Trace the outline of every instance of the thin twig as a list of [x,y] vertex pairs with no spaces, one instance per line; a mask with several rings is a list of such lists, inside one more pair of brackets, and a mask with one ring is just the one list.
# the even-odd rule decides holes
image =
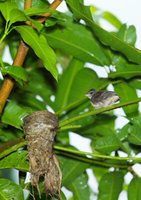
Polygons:
[[5,143],[1,146],[0,147],[0,159],[1,159],[10,154],[16,151],[20,148],[26,145],[27,145],[27,141],[23,139],[18,139],[15,141],[9,141],[6,143]]
[[[110,167],[125,168],[131,171],[131,169],[130,167],[137,163],[139,163],[141,162],[141,158],[137,157],[118,157],[106,155],[92,153],[66,148],[59,146],[56,145],[54,148],[57,154],[69,157],[87,163],[100,165],[106,167]],[[27,141],[23,139],[19,139],[15,141],[9,141],[2,145],[2,146],[0,149],[0,159],[1,159],[16,151],[20,148],[26,145],[27,145]],[[116,160],[116,164],[115,162]]]
[[[11,77],[7,77],[5,78],[0,90],[0,113],[2,113],[3,109],[10,94],[13,88],[15,83],[14,79],[10,78]],[[13,65],[16,66],[22,66],[29,49],[24,42],[20,42],[19,48],[18,48],[16,56],[13,62]],[[55,9],[59,6],[62,1],[63,0],[54,0],[52,4],[50,6],[51,9]],[[46,19],[47,17],[51,15],[51,13],[48,13],[44,14],[42,18],[38,21],[41,23],[43,23]],[[25,4],[24,8],[26,9],[30,7],[32,3],[32,1],[30,0],[26,0],[25,3]]]
[[141,97],[139,98],[137,98],[130,101],[117,104],[110,106],[95,110],[87,112],[84,113],[76,116],[69,119],[68,119],[61,121],[59,127],[61,128],[72,123],[73,122],[75,122],[83,118],[87,118],[86,117],[102,113],[108,111],[118,108],[128,106],[134,104],[135,104],[141,101]]
[[[51,9],[54,10],[61,4],[62,0],[55,0],[50,6]],[[43,23],[46,19],[48,17],[52,14],[50,13],[46,13],[42,15],[43,17],[38,19],[38,22]]]

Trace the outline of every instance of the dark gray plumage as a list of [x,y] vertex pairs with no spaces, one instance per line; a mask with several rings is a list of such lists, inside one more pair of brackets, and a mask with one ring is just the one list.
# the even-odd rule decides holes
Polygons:
[[91,89],[86,95],[90,100],[93,106],[97,109],[104,107],[106,107],[110,105],[112,105],[117,102],[120,98],[115,92],[111,91],[97,91],[93,89]]

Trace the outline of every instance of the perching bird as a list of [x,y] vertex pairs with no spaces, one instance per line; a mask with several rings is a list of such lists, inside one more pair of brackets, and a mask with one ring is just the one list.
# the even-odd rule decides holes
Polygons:
[[120,98],[115,92],[111,91],[96,91],[95,89],[91,89],[86,95],[90,100],[93,106],[97,109],[104,107],[106,107],[110,105],[112,105],[117,102]]

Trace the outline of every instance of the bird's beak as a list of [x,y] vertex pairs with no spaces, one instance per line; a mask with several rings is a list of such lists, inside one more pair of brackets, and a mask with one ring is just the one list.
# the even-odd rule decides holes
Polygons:
[[89,98],[91,98],[91,95],[88,93],[86,93],[85,96]]

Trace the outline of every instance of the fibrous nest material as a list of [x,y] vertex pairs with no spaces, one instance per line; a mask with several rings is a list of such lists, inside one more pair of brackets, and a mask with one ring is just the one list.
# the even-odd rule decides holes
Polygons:
[[28,156],[30,169],[31,177],[31,182],[32,186],[35,186],[38,190],[39,192],[39,183],[40,177],[43,177],[44,181],[44,188],[45,192],[47,195],[56,196],[59,198],[60,194],[61,182],[62,177],[61,174],[58,161],[55,154],[54,155],[53,150],[54,140],[58,126],[58,121],[56,117],[53,113],[46,111],[37,111],[28,116],[24,118],[24,126],[23,124],[24,131],[26,135],[26,139],[28,142],[27,149],[28,147]]

